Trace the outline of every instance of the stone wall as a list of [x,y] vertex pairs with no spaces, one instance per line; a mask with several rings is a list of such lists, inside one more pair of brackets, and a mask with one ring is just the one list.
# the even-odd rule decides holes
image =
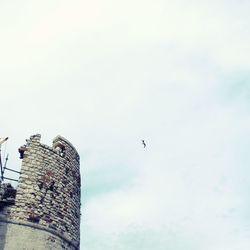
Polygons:
[[5,249],[12,249],[11,244],[20,238],[24,240],[28,237],[34,237],[34,248],[29,244],[30,248],[15,248],[18,249],[37,249],[38,243],[39,242],[40,249],[78,249],[80,240],[80,173],[79,156],[76,150],[67,140],[60,136],[54,139],[52,147],[40,143],[41,135],[35,135],[30,137],[26,144],[19,149],[22,160],[21,172],[16,192],[15,205],[10,206],[6,220],[8,227],[6,237]]
[[40,226],[29,223],[17,223],[9,222],[7,223],[1,223],[4,232],[6,226],[7,227],[7,231],[5,235],[4,244],[3,243],[4,248],[0,248],[6,250],[71,250],[78,249],[78,247],[71,244],[71,242],[56,234],[52,231],[48,230],[48,231],[44,230],[45,228]]

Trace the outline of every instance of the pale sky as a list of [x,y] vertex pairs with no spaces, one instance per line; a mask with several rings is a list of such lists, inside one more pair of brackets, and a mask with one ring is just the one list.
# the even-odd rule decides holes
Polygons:
[[[60,134],[73,143],[81,157],[82,193],[81,250],[250,250],[250,153],[250,62],[249,58],[250,44],[250,2],[245,0],[143,0],[105,0],[71,0],[17,1],[0,1],[0,52],[1,120],[0,137],[10,136],[5,150],[10,154],[9,167],[20,168],[17,150],[31,134],[42,133],[42,143],[51,144],[53,138]],[[146,141],[147,147],[143,149],[142,138]]]

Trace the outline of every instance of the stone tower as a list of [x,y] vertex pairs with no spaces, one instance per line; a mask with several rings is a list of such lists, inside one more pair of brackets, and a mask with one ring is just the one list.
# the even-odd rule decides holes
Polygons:
[[0,194],[0,249],[7,250],[59,250],[63,249],[70,250],[78,250],[80,241],[80,167],[79,156],[72,144],[68,142],[65,138],[58,136],[54,139],[52,147],[40,143],[41,136],[39,134],[30,137],[26,144],[18,149],[22,160],[21,172],[16,191],[9,184],[2,184]]

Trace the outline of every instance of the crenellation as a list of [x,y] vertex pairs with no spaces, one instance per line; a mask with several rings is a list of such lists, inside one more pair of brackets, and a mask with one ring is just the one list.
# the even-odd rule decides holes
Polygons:
[[[33,225],[36,229],[34,233],[38,230],[44,229],[48,233],[46,230],[52,230],[60,239],[54,240],[54,248],[57,241],[61,245],[54,249],[70,249],[75,250],[79,248],[80,234],[80,182],[79,155],[73,146],[64,138],[58,135],[53,141],[52,147],[44,144],[40,143],[41,135],[37,134],[26,140],[27,143],[19,149],[22,161],[21,172],[16,192],[15,204],[10,207],[7,220],[14,222],[23,223],[26,225]],[[6,246],[10,247],[11,243],[7,240]],[[11,230],[16,229],[13,223]],[[48,242],[44,242],[44,247],[47,246]],[[46,238],[52,240],[51,235]],[[14,250],[16,248],[5,248]],[[51,249],[49,248],[40,248],[43,249]],[[28,250],[32,248],[24,248]]]

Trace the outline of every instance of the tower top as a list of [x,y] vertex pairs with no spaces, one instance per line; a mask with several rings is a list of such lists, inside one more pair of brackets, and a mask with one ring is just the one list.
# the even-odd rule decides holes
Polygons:
[[[51,146],[40,143],[41,135],[37,133],[26,140],[27,143],[19,148],[20,157],[22,160],[21,172],[16,192],[15,204],[10,206],[7,219],[12,226],[10,233],[6,235],[5,249],[12,249],[13,244],[24,247],[24,243],[27,249],[35,249],[37,245],[43,247],[38,249],[62,249],[62,245],[65,249],[75,250],[79,249],[80,237],[80,187],[81,183],[80,176],[80,158],[78,153],[72,144],[62,136],[55,137]],[[22,231],[22,244],[13,234],[17,235]],[[33,238],[32,242],[28,241],[29,236]]]

